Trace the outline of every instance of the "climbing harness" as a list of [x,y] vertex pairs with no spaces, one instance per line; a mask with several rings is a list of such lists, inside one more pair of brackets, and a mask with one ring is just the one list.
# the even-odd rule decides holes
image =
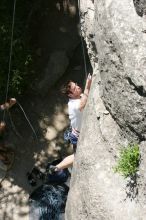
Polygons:
[[68,143],[70,143],[74,145],[77,145],[78,138],[72,133],[72,129],[71,128],[67,129],[64,133],[64,141]]

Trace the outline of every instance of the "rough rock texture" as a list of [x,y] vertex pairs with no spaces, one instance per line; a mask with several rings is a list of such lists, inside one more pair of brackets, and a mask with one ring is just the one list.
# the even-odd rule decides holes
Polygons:
[[44,93],[45,92],[61,77],[66,70],[68,66],[69,62],[69,60],[65,52],[66,51],[56,51],[51,53],[49,61],[46,68],[44,72],[44,76],[43,78],[38,85],[39,89]]
[[[65,0],[56,1],[52,0],[48,2],[43,0],[43,3],[40,3],[41,9],[44,8],[44,12],[40,11],[38,4],[36,4],[37,9],[34,8],[31,16],[32,24],[32,29],[34,29],[34,36],[32,41],[36,50],[36,54],[38,62],[36,65],[36,72],[38,72],[38,78],[35,85],[37,87],[40,94],[45,96],[49,88],[55,84],[65,72],[68,69],[69,63],[74,53],[75,49],[79,46],[80,42],[80,38],[78,34],[78,14],[76,8],[77,0],[75,0],[70,3]],[[36,17],[36,14],[38,14],[41,16]],[[32,20],[37,20],[35,22]]]
[[[94,19],[97,24],[95,30],[95,39],[97,47],[99,60],[99,65],[103,87],[103,96],[104,102],[107,108],[120,126],[126,131],[133,137],[137,137],[141,140],[146,139],[146,107],[145,109],[146,103],[146,50],[145,52],[146,40],[145,35],[142,31],[142,20],[135,12],[134,6],[132,1],[124,1],[120,2],[112,1],[108,4],[103,3],[97,2],[97,6],[100,10],[101,15],[99,20],[98,16]],[[101,29],[101,25],[103,25],[103,29]]]
[[[106,220],[142,220],[146,219],[146,200],[145,196],[146,192],[146,176],[145,172],[146,162],[146,153],[145,149],[146,141],[146,49],[146,37],[144,25],[144,1],[141,3],[143,7],[141,15],[138,12],[139,8],[138,1],[114,0],[99,0],[93,1],[89,0],[85,1],[81,0],[81,15],[82,33],[86,41],[90,58],[93,68],[94,79],[88,103],[84,112],[81,134],[76,155],[71,183],[71,187],[67,203],[66,212],[66,220],[83,220],[87,219]],[[141,155],[141,162],[136,185],[129,184],[129,180],[113,172],[113,166],[115,165],[120,146],[126,146],[130,141],[139,143]]]
[[[14,162],[8,173],[1,169],[5,167],[0,162],[0,184],[2,179],[6,173],[6,177],[0,186],[0,220],[29,220],[29,195],[34,189],[27,180],[27,172],[30,172],[34,166],[39,166],[42,170],[47,162],[72,153],[72,149],[69,145],[64,143],[63,137],[63,133],[68,124],[67,109],[66,105],[67,101],[64,97],[60,95],[60,88],[63,83],[71,78],[77,81],[83,82],[84,78],[84,69],[82,59],[82,53],[80,45],[80,37],[78,36],[77,19],[77,15],[74,10],[73,3],[69,6],[63,6],[63,0],[43,0],[30,1],[34,6],[29,16],[30,22],[32,26],[29,38],[30,37],[32,41],[32,45],[35,49],[36,61],[35,66],[37,74],[36,73],[37,80],[32,81],[33,91],[28,91],[26,96],[19,100],[22,105],[19,109],[19,104],[14,106],[6,116],[5,118],[7,126],[6,141],[6,146],[13,148],[15,155]],[[36,188],[43,183],[38,179]],[[37,85],[37,89],[34,85],[35,81]],[[51,85],[53,87],[48,91],[48,90]],[[39,94],[44,95],[43,99]],[[20,8],[16,8],[18,13]],[[61,74],[65,74],[62,78]],[[61,79],[57,82],[58,78],[61,78]],[[65,73],[66,68],[67,70],[66,75]],[[69,0],[64,0],[66,2]]]

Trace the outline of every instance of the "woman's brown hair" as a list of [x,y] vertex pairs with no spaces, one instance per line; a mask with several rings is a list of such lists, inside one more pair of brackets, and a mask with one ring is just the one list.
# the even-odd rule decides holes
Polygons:
[[72,92],[70,90],[71,86],[71,82],[73,81],[70,80],[66,82],[61,88],[61,93],[65,95],[68,95]]

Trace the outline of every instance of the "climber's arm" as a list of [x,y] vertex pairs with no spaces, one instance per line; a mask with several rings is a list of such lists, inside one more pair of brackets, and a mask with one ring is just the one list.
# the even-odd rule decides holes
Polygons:
[[81,112],[84,108],[87,102],[88,97],[91,85],[92,80],[92,76],[89,74],[87,78],[87,79],[85,87],[84,92],[80,100],[80,105],[79,108]]

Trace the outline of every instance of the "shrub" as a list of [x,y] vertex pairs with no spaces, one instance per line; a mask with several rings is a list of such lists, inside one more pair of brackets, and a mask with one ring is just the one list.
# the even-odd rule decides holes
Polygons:
[[120,153],[119,158],[117,162],[117,164],[114,168],[114,171],[119,173],[123,175],[126,179],[126,177],[134,176],[138,170],[140,161],[140,155],[139,146],[136,144],[130,144],[126,147],[122,147],[120,150]]
[[[29,15],[32,9],[32,5],[33,5],[32,1],[25,0],[17,1],[16,7],[15,22],[14,29],[13,44],[13,48],[11,68],[10,75],[9,90],[10,94],[15,96],[23,94],[28,87],[31,86],[34,71],[33,68],[33,52],[31,46],[30,40],[31,40],[32,31],[30,31],[28,20]],[[13,5],[13,1],[0,0],[0,40],[1,44],[0,51],[0,94],[1,98],[5,96],[8,72],[10,49],[12,23]]]

